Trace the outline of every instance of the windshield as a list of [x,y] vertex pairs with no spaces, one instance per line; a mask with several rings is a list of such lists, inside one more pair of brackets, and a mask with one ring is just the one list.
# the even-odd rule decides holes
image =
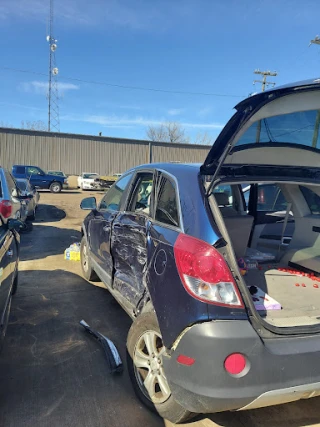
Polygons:
[[27,183],[24,181],[17,181],[17,184],[20,190],[22,191],[26,191],[27,187]]
[[83,174],[83,178],[87,179],[93,177],[98,176],[98,174],[94,173],[85,173],[87,174]]
[[309,111],[304,111],[270,117],[254,123],[242,136],[236,144],[236,151],[239,146],[249,145],[259,143],[284,143],[301,145],[312,148],[320,149],[319,129],[320,123],[320,110],[311,110]]

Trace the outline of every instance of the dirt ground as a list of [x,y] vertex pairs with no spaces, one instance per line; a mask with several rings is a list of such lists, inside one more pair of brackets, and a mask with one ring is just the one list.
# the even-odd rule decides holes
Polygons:
[[[101,193],[82,192],[74,190],[55,195],[48,192],[42,192],[36,220],[32,232],[22,235],[22,242],[18,292],[13,300],[10,321],[3,351],[0,357],[0,427],[111,427],[172,426],[144,408],[134,395],[126,369],[125,356],[126,337],[131,320],[99,282],[96,287],[82,278],[79,263],[63,260],[64,249],[72,243],[80,240],[80,225],[86,213],[80,210],[79,205],[82,198],[94,194],[98,199],[102,197]],[[244,412],[225,413],[199,417],[196,421],[189,423],[189,427],[212,427],[216,426],[235,427],[285,427],[320,426],[320,397],[291,404]],[[78,325],[81,318],[114,341],[124,362],[124,373],[119,376],[110,376],[102,348]]]

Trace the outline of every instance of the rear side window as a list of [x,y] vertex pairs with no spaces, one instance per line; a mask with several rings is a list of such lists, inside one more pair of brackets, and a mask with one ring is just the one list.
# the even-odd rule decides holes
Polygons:
[[107,210],[118,211],[119,209],[121,200],[123,193],[131,180],[133,174],[131,173],[120,179],[111,187],[103,198],[100,204],[100,209],[103,210]]
[[166,177],[162,177],[159,185],[157,199],[157,204],[155,216],[155,219],[160,222],[169,225],[175,226],[179,226],[178,202],[176,191],[174,185]]
[[310,210],[313,215],[320,215],[320,197],[314,192],[308,188],[303,186],[299,186],[300,189],[307,203]]
[[25,172],[25,167],[21,166],[17,166],[15,169],[15,173],[18,174],[24,174]]

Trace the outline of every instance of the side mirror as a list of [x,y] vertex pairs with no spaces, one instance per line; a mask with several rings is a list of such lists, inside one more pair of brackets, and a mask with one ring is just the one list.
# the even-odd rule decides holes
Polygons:
[[19,232],[20,231],[26,228],[26,224],[20,220],[18,219],[9,219],[8,222],[8,228],[11,232],[12,231],[14,230]]
[[83,210],[93,210],[97,208],[96,199],[95,197],[89,197],[87,198],[86,198],[81,201],[80,208]]

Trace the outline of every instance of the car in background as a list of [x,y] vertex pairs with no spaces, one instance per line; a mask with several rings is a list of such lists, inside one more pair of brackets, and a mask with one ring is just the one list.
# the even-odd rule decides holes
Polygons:
[[7,328],[10,311],[12,295],[16,294],[18,283],[18,263],[19,259],[20,237],[18,232],[25,226],[20,220],[13,218],[9,218],[6,222],[0,217],[0,298],[0,350],[2,349],[3,343]]
[[9,219],[19,219],[25,223],[27,216],[27,207],[26,203],[27,197],[22,194],[19,189],[14,179],[8,170],[0,167],[0,216],[5,225]]
[[67,174],[66,176],[65,173],[61,171],[51,170],[50,170],[46,172],[50,175],[62,176],[61,177],[67,178]]
[[30,184],[29,180],[20,178],[19,177],[16,181],[18,187],[22,195],[29,197],[25,200],[27,207],[27,219],[31,220],[35,220],[35,218],[37,207],[40,197],[40,196],[36,189]]
[[68,187],[67,179],[63,177],[57,175],[53,175],[47,174],[40,168],[36,166],[22,165],[14,165],[12,168],[12,174],[15,179],[21,178],[28,179],[33,186],[40,189],[49,189],[53,193],[59,193],[63,189],[69,188]]
[[99,181],[99,182],[101,189],[107,189],[111,187],[119,178],[122,175],[119,173],[115,173],[115,174],[103,176],[103,175],[96,179]]
[[82,189],[83,190],[87,190],[91,189],[92,190],[96,189],[97,185],[95,184],[95,180],[100,177],[98,173],[94,173],[84,172],[78,177],[77,185],[78,183],[78,188]]

